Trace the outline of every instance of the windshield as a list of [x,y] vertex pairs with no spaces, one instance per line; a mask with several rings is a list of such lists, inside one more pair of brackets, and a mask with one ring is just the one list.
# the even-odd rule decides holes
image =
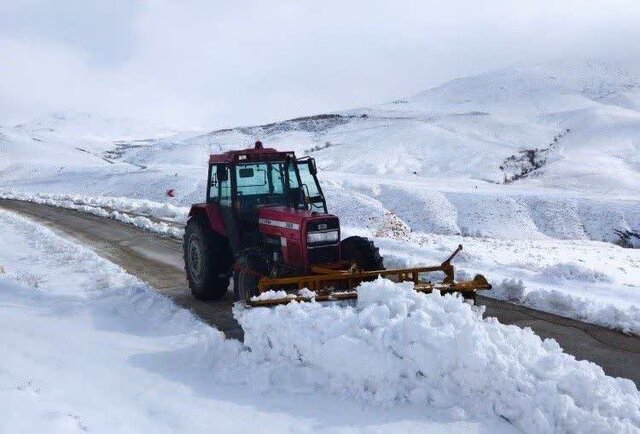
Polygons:
[[327,212],[324,203],[324,199],[315,178],[310,172],[308,162],[300,162],[298,165],[294,159],[289,162],[268,162],[237,164],[236,169],[236,185],[238,198],[241,208],[246,209],[262,204],[275,204],[289,206],[300,209],[307,209],[312,211]]
[[284,162],[266,162],[264,163],[253,163],[243,164],[236,166],[236,173],[237,191],[239,196],[272,195],[282,195],[285,191]]

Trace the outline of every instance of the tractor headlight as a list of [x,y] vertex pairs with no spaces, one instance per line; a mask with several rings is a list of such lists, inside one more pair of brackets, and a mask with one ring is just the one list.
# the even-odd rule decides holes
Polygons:
[[307,242],[311,244],[320,243],[337,243],[339,239],[339,233],[336,229],[335,231],[317,232],[309,232],[307,236]]

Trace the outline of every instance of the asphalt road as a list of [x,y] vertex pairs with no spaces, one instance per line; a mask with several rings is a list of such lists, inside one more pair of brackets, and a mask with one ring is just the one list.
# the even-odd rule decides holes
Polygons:
[[[176,240],[144,231],[117,221],[71,210],[25,202],[9,200],[0,200],[0,207],[13,211],[42,223],[88,246],[105,258],[119,265],[173,300],[177,304],[190,310],[206,322],[224,332],[228,338],[243,339],[243,331],[232,316],[232,291],[228,292],[224,300],[213,302],[202,302],[191,297],[184,274],[181,243]],[[591,360],[601,366],[608,375],[629,378],[640,386],[640,338],[626,335],[608,329],[484,297],[478,297],[478,303],[486,306],[485,316],[497,317],[501,323],[531,328],[541,337],[555,339],[565,351],[579,359]]]

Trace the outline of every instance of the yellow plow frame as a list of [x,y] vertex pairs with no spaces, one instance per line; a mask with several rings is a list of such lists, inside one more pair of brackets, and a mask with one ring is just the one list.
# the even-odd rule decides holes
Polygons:
[[[352,264],[336,264],[339,266],[311,267],[312,275],[277,278],[262,277],[258,282],[258,294],[266,291],[282,289],[284,287],[301,289],[306,288],[317,293],[312,297],[290,294],[286,297],[275,299],[250,299],[246,301],[249,306],[271,306],[289,303],[293,301],[303,302],[312,301],[335,301],[353,299],[357,299],[357,291],[353,289],[363,282],[373,280],[379,276],[384,277],[396,282],[413,281],[415,291],[427,293],[437,290],[446,293],[460,292],[465,298],[474,298],[476,290],[489,290],[491,286],[483,275],[476,275],[472,281],[454,282],[454,268],[450,262],[462,249],[462,244],[440,265],[400,269],[362,271]],[[446,275],[442,282],[436,283],[420,280],[420,273],[442,272]]]

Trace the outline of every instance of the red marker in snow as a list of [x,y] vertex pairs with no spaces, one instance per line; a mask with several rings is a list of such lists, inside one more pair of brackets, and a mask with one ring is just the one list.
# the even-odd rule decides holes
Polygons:
[[166,191],[166,195],[169,197],[173,198],[174,196],[174,189],[169,189]]

